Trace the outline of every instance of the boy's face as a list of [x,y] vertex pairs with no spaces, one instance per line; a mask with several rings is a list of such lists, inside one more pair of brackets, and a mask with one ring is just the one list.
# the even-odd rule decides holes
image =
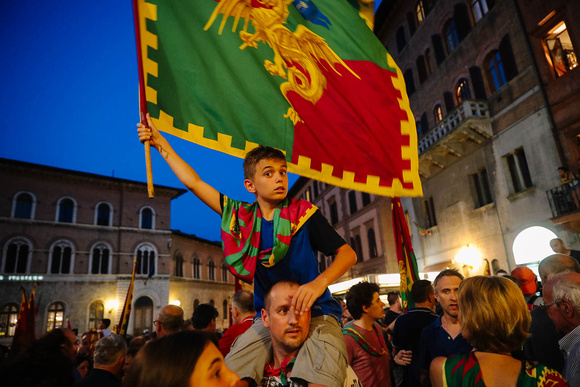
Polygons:
[[256,165],[255,172],[252,179],[246,179],[244,183],[247,190],[252,193],[255,193],[258,198],[274,201],[281,201],[286,197],[288,185],[287,168],[286,161],[278,159],[262,159]]

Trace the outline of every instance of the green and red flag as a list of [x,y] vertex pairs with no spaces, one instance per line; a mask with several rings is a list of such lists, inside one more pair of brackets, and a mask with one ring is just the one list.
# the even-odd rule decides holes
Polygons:
[[431,231],[420,226],[414,221],[413,222],[416,227],[418,231],[421,236],[430,235],[433,233]]
[[131,312],[134,286],[135,277],[136,273],[137,265],[137,260],[135,257],[131,280],[128,288],[126,297],[121,316],[119,324],[116,327],[116,332],[114,333],[124,336],[127,334],[128,324]]
[[29,298],[27,298],[26,289],[22,286],[22,298],[16,325],[12,342],[12,349],[15,354],[19,353],[29,347],[35,339],[35,326],[34,299],[36,283]]
[[206,147],[239,157],[260,144],[277,148],[285,152],[290,172],[338,186],[381,195],[421,196],[422,192],[418,172],[417,140],[414,119],[409,104],[402,73],[384,47],[347,0],[184,0],[180,1],[134,0],[142,92],[141,101],[160,130]]
[[391,198],[391,204],[393,227],[397,257],[401,279],[400,290],[402,302],[402,307],[406,313],[409,309],[413,309],[415,305],[411,292],[412,287],[415,281],[419,280],[416,259],[412,246],[407,222],[405,220],[404,213],[399,197]]

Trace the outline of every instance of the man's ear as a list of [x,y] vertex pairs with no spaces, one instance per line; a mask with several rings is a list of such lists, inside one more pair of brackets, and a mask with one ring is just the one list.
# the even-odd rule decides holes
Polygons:
[[565,299],[563,299],[560,304],[559,310],[566,319],[571,319],[573,318],[575,313],[574,306],[569,300]]
[[248,179],[245,179],[244,181],[244,185],[248,192],[252,193],[256,193],[256,191],[252,181]]
[[261,316],[263,324],[266,328],[269,328],[270,326],[269,316],[266,310],[267,309],[262,308],[261,311]]

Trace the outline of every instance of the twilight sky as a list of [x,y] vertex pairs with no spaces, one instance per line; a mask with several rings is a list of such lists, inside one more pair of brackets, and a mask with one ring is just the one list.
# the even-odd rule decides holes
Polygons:
[[[0,45],[2,52],[0,63],[0,110],[2,118],[2,133],[7,136],[0,144],[0,157],[86,172],[145,182],[146,177],[143,147],[138,140],[135,126],[138,121],[138,81],[132,6],[130,0],[104,0],[93,2],[74,0],[41,1],[35,0],[5,0],[0,2]],[[219,190],[235,198],[250,201],[255,199],[243,187],[242,160],[169,136],[165,135],[179,154],[196,169],[202,178]],[[171,228],[211,240],[219,240],[219,217],[189,192],[173,201]],[[153,179],[155,184],[183,187],[156,151],[152,149]],[[290,185],[296,180],[297,176],[290,176]]]

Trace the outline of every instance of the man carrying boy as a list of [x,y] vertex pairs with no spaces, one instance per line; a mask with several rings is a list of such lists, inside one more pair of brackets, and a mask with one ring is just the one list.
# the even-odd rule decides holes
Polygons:
[[[192,168],[180,158],[155,128],[148,115],[149,129],[140,123],[138,131],[141,142],[149,140],[151,145],[157,149],[183,184],[208,206],[222,216],[222,240],[226,262],[231,271],[246,281],[254,280],[254,307],[259,312],[264,306],[264,292],[280,279],[295,278],[301,285],[294,295],[290,312],[302,314],[311,312],[310,336],[296,358],[295,377],[303,379],[314,385],[340,387],[344,384],[346,364],[346,350],[339,321],[342,313],[340,305],[331,297],[327,287],[346,272],[356,261],[356,254],[310,202],[286,199],[288,185],[287,166],[284,154],[276,149],[261,146],[249,152],[244,160],[245,188],[256,195],[256,202],[249,204],[233,200],[223,195],[202,180]],[[269,332],[257,318],[252,327],[236,340],[226,360],[228,366],[242,378],[250,378],[260,383],[263,372],[263,365],[269,360],[271,344]],[[328,255],[336,255],[333,264],[320,274],[318,268],[316,250]]]

